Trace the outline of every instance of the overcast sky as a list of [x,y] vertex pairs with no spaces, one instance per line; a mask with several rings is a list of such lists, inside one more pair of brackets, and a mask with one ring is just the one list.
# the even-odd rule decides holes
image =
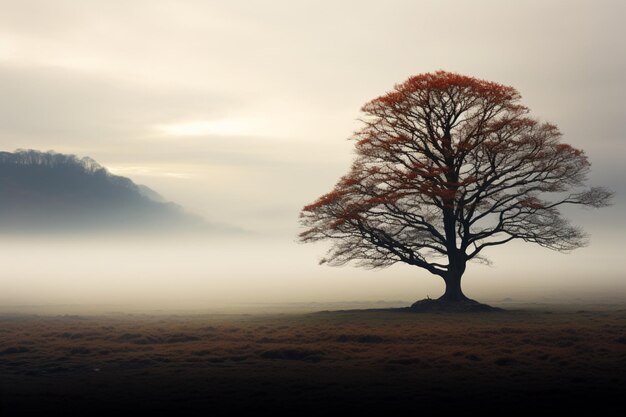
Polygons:
[[[624,209],[626,90],[625,1],[568,1],[324,1],[251,0],[201,1],[130,0],[126,1],[0,0],[0,150],[30,148],[91,156],[114,173],[127,176],[212,221],[234,225],[268,237],[279,252],[295,245],[299,209],[330,189],[351,163],[353,144],[346,140],[359,125],[359,107],[411,75],[445,69],[516,87],[535,117],[557,124],[564,134],[564,141],[585,150],[592,163],[592,184],[610,186],[617,194],[613,208],[573,215],[592,235],[592,246],[578,251],[561,263],[575,270],[597,271],[594,278],[609,286],[623,279]],[[494,260],[502,265],[491,275],[523,275],[537,265],[550,266],[558,253],[533,251],[533,264],[523,261],[521,252],[499,251]],[[316,274],[331,274],[328,267],[314,267],[321,250],[307,252],[293,268],[312,268],[300,284],[305,292]],[[378,274],[410,275],[406,269],[393,269]],[[278,267],[276,261],[258,260],[269,269]],[[519,260],[527,265],[520,273]],[[14,273],[29,273],[16,267]]]

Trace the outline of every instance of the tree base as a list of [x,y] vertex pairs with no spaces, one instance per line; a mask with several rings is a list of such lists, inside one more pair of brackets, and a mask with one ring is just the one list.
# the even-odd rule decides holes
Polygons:
[[506,310],[480,303],[474,300],[468,299],[454,301],[438,299],[432,299],[428,298],[426,299],[420,300],[411,305],[407,310],[413,312],[426,312],[449,313],[463,313],[486,312],[501,312]]

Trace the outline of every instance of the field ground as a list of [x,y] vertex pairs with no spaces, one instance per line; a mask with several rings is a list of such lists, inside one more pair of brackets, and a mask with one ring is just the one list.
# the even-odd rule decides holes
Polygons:
[[436,414],[458,409],[503,411],[510,415],[532,412],[545,413],[575,410],[615,416],[623,412],[626,395],[626,305],[605,307],[574,306],[521,308],[501,313],[479,313],[467,315],[418,314],[378,311],[344,311],[307,314],[207,315],[166,315],[116,314],[87,316],[0,314],[0,415],[32,414],[51,415],[55,413],[87,415],[145,411],[169,411],[176,414],[223,414],[239,411],[300,415],[331,415],[346,412]]

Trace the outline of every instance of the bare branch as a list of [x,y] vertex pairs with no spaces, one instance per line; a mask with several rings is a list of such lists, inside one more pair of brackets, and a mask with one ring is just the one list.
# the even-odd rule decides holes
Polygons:
[[[568,251],[587,244],[585,234],[561,216],[558,207],[568,204],[597,208],[610,204],[611,192],[601,187],[585,188],[590,165],[584,152],[561,142],[561,134],[556,126],[538,121],[528,116],[529,110],[519,103],[520,95],[511,87],[456,74],[440,71],[435,73],[417,75],[396,86],[394,90],[371,101],[364,106],[363,128],[355,134],[357,156],[349,173],[340,180],[332,191],[304,208],[301,214],[301,223],[307,228],[299,237],[306,242],[329,240],[334,243],[325,261],[340,266],[351,261],[369,268],[385,267],[400,261],[445,277],[462,274],[467,261],[487,262],[481,253],[485,249],[519,239],[558,251]],[[447,263],[438,262],[439,258],[447,258]]]

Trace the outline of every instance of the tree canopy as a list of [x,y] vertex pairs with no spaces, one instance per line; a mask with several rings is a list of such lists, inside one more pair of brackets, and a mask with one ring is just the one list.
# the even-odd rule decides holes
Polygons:
[[559,210],[562,205],[606,206],[612,194],[602,187],[585,187],[590,165],[583,151],[561,142],[561,134],[555,125],[537,120],[529,115],[529,109],[520,103],[520,94],[512,87],[449,72],[438,71],[412,76],[391,91],[363,105],[363,127],[355,133],[356,157],[348,173],[339,180],[334,189],[303,208],[300,221],[306,229],[299,236],[305,242],[328,240],[334,243],[323,262],[339,266],[352,260],[364,267],[384,267],[401,262],[419,267],[445,279],[447,285],[445,299],[456,300],[465,298],[460,289],[460,280],[468,261],[486,261],[483,255],[485,249],[517,239],[560,251],[568,251],[586,244],[586,237],[583,231],[564,218]]

